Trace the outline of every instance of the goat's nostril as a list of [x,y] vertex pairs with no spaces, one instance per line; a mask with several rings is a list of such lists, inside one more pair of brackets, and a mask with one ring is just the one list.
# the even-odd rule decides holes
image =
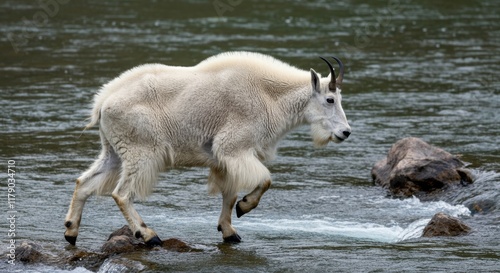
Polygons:
[[351,132],[349,131],[343,131],[343,134],[346,138],[350,136]]

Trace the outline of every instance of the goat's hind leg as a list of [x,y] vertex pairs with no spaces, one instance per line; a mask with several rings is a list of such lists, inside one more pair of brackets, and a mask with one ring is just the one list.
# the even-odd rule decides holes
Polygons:
[[75,245],[79,230],[83,208],[88,198],[92,195],[97,193],[102,194],[106,193],[106,189],[113,188],[117,181],[120,167],[120,160],[114,152],[109,146],[104,146],[100,157],[93,163],[91,167],[76,180],[76,185],[68,212],[65,219],[65,224],[66,229],[65,234],[65,238],[70,244]]

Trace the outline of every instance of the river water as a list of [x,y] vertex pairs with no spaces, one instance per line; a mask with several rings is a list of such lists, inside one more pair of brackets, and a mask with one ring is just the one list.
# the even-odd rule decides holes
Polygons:
[[[126,223],[111,197],[91,197],[85,208],[76,249],[68,247],[63,237],[63,224],[76,179],[94,160],[100,151],[97,128],[83,132],[93,95],[100,86],[133,66],[153,62],[189,66],[220,52],[238,50],[255,51],[270,55],[304,69],[312,68],[323,73],[328,72],[319,55],[340,57],[347,67],[343,89],[343,106],[353,130],[351,137],[341,145],[331,144],[324,149],[313,149],[307,127],[295,129],[281,143],[276,160],[267,163],[273,175],[273,185],[263,198],[258,208],[233,223],[244,241],[236,245],[223,244],[216,228],[221,199],[206,194],[207,170],[195,168],[176,170],[161,175],[159,185],[147,201],[136,204],[137,210],[162,239],[179,238],[200,251],[180,253],[163,250],[118,255],[107,260],[100,266],[86,268],[76,263],[31,265],[0,263],[1,272],[122,272],[127,269],[148,272],[453,272],[499,272],[500,264],[500,162],[500,87],[498,74],[500,61],[500,1],[409,1],[252,1],[248,0],[184,1],[47,1],[45,10],[37,1],[1,1],[0,70],[0,161],[2,165],[0,209],[4,212],[1,222],[0,253],[8,252],[9,214],[15,214],[16,245],[25,239],[36,242],[55,259],[79,250],[97,252],[110,233]],[[451,189],[445,193],[429,198],[393,199],[385,190],[371,184],[370,168],[385,155],[394,142],[407,136],[415,136],[455,154],[460,154],[476,177],[473,185]],[[467,236],[444,238],[420,238],[423,228],[434,214],[441,211],[459,218],[472,227],[473,232]],[[15,213],[8,208],[7,160],[15,160]],[[488,209],[478,214],[469,208],[476,202],[488,203]]]

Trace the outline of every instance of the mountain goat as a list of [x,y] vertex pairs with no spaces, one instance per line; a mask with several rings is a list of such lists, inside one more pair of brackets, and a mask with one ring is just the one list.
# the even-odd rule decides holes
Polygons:
[[[218,224],[224,241],[239,242],[241,238],[231,224],[231,214],[236,202],[236,211],[238,218],[255,208],[271,183],[270,171],[261,163],[274,157],[277,143],[284,135],[296,126],[307,123],[311,125],[311,135],[316,146],[324,146],[330,141],[338,143],[349,137],[351,130],[341,105],[341,87],[344,71],[343,64],[338,58],[332,57],[339,65],[340,71],[337,79],[330,61],[320,57],[329,67],[330,77],[323,78],[312,69],[308,71],[299,69],[266,55],[246,52],[231,52],[213,56],[192,67],[184,67],[149,64],[139,66],[127,71],[103,86],[95,97],[89,128],[99,123],[99,130],[102,147],[101,155],[77,180],[71,203],[65,221],[65,238],[71,245],[76,243],[83,207],[89,196],[111,194],[137,238],[141,238],[149,245],[160,245],[161,241],[155,232],[145,224],[133,206],[134,197],[143,199],[151,192],[157,181],[159,172],[182,166],[202,166],[210,168],[208,182],[210,193],[222,193],[222,209]],[[241,190],[251,191],[237,203],[237,194]]]

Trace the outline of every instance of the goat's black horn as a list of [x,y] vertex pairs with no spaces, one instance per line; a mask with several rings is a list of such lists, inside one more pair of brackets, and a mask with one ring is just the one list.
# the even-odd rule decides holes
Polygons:
[[340,88],[341,85],[343,80],[344,72],[344,66],[340,59],[336,58],[338,57],[331,57],[338,63],[339,67],[339,75],[336,79],[335,81],[338,87]]
[[320,57],[322,60],[326,62],[330,70],[331,76],[331,80],[328,86],[329,86],[329,90],[336,90],[336,84],[335,71],[331,63],[326,59],[322,57]]

